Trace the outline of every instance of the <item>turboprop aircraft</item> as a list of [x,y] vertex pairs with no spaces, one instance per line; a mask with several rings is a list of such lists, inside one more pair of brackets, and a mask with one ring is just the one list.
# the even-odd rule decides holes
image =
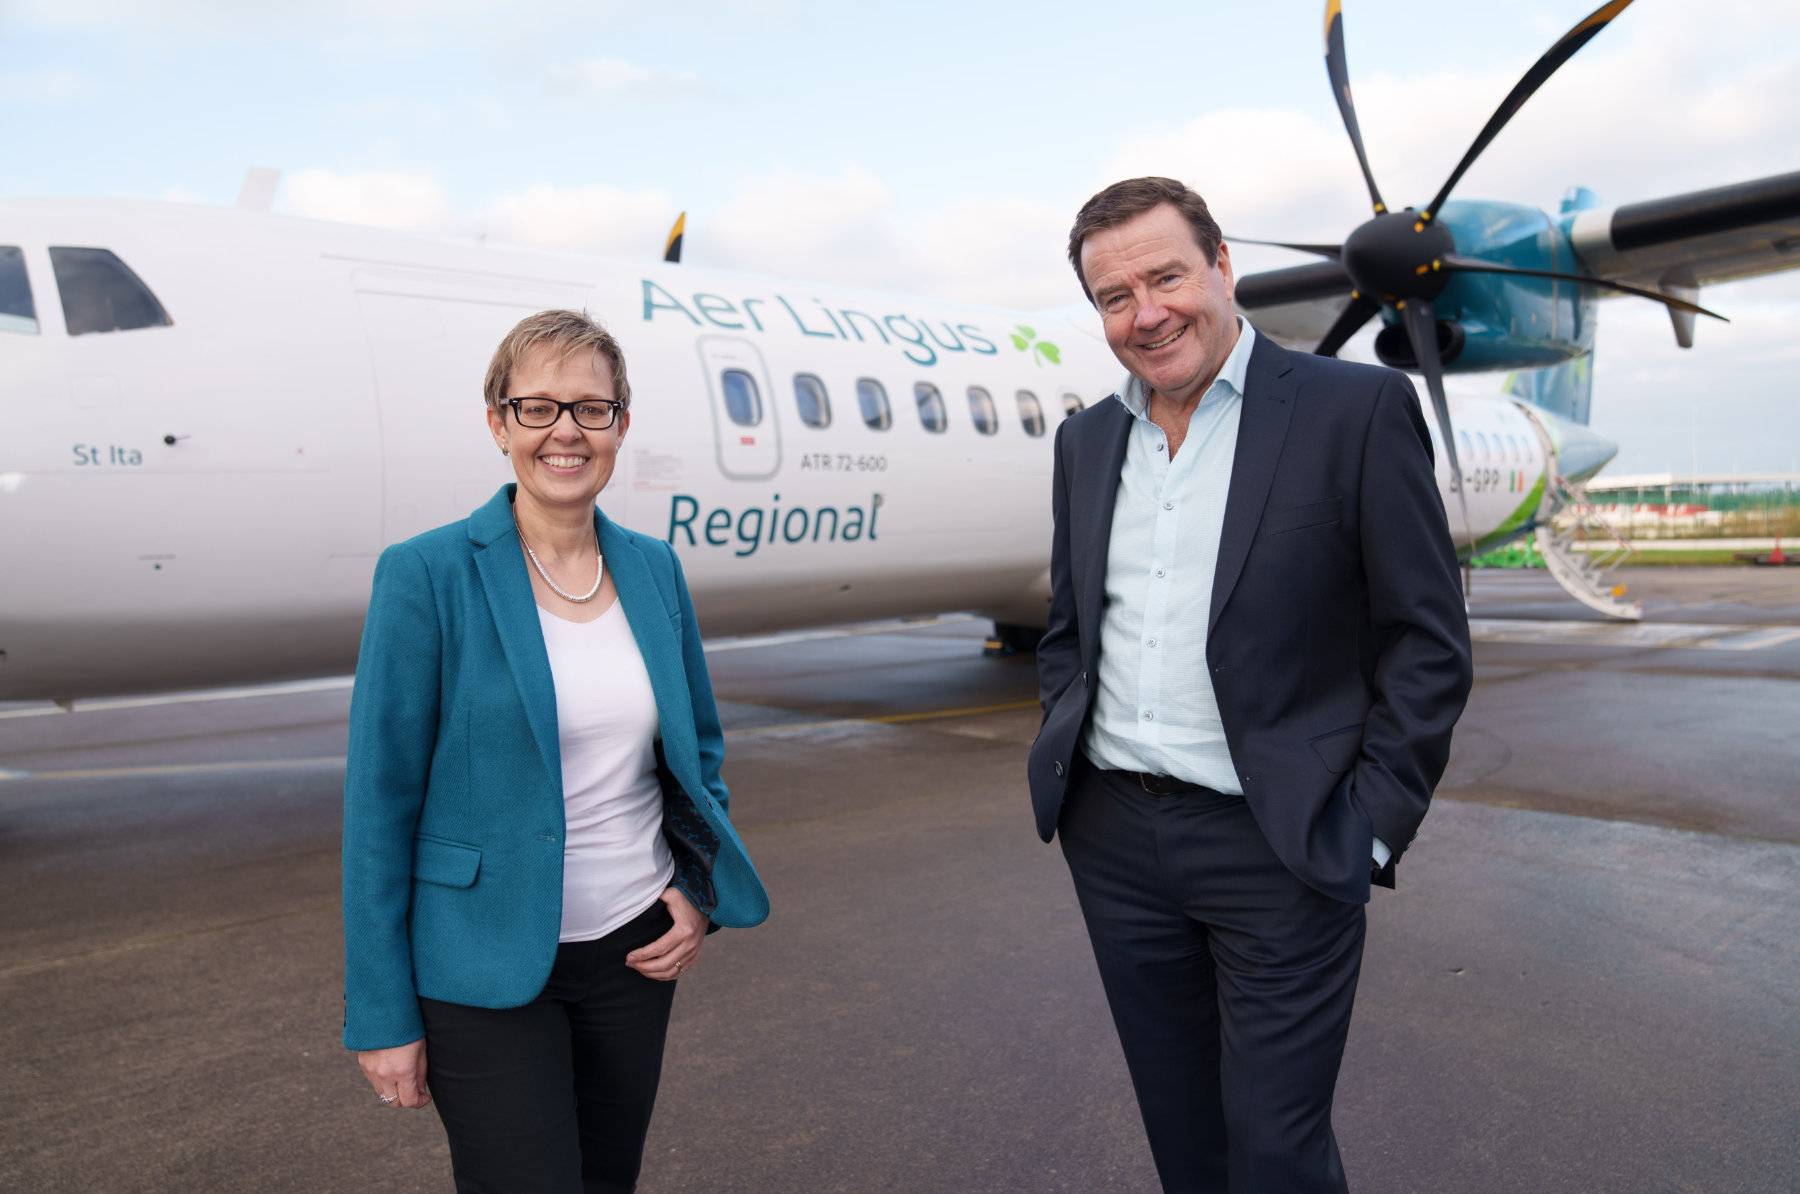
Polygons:
[[[0,699],[49,699],[341,673],[352,668],[375,559],[384,546],[465,515],[511,475],[486,433],[479,386],[492,347],[521,316],[548,307],[586,307],[620,335],[632,374],[634,418],[602,510],[676,547],[709,636],[948,610],[978,610],[1004,627],[1041,627],[1048,604],[1050,438],[1062,418],[1113,393],[1121,374],[1093,319],[956,305],[782,278],[506,247],[270,216],[268,176],[253,174],[236,209],[111,200],[0,200],[0,394],[12,417],[0,447]],[[1438,436],[1438,479],[1460,550],[1483,548],[1540,527],[1563,493],[1609,460],[1614,448],[1584,428],[1594,274],[1576,281],[1504,275],[1485,290],[1464,276],[1432,297],[1463,337],[1448,366],[1562,364],[1501,394],[1446,397]],[[1690,269],[1697,283],[1800,263],[1800,174],[1611,211],[1581,206],[1556,219],[1515,208],[1516,236],[1460,249],[1499,262],[1531,245],[1572,270]],[[1322,266],[1259,275],[1240,280],[1239,306],[1259,328],[1290,340],[1356,288],[1355,237]]]
[[1384,364],[1422,374],[1452,478],[1447,506],[1471,547],[1495,545],[1514,535],[1535,531],[1553,575],[1579,600],[1613,617],[1636,618],[1642,610],[1602,586],[1599,575],[1556,538],[1546,516],[1559,503],[1579,496],[1577,471],[1554,474],[1538,508],[1522,509],[1491,536],[1478,532],[1469,498],[1490,463],[1484,449],[1472,474],[1461,463],[1472,454],[1468,435],[1458,435],[1444,380],[1447,371],[1539,370],[1535,378],[1514,386],[1538,406],[1586,424],[1597,294],[1626,294],[1665,304],[1680,347],[1692,347],[1697,316],[1723,317],[1696,304],[1702,285],[1800,266],[1800,173],[1610,209],[1584,188],[1572,188],[1556,217],[1514,203],[1449,200],[1456,184],[1529,99],[1565,63],[1633,2],[1611,0],[1578,22],[1523,74],[1425,208],[1388,209],[1365,152],[1350,85],[1341,0],[1327,0],[1324,55],[1333,93],[1371,201],[1373,215],[1338,244],[1246,240],[1328,258],[1323,262],[1240,278],[1235,301],[1283,342],[1333,356],[1371,319],[1382,318],[1374,349]]

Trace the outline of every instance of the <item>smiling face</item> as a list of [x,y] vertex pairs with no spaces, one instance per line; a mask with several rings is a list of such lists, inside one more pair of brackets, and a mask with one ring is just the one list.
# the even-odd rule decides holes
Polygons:
[[[564,411],[550,428],[520,427],[509,406],[498,409],[488,408],[488,423],[498,445],[507,450],[518,480],[520,496],[547,510],[590,508],[614,471],[618,449],[629,425],[629,411],[619,411],[611,428],[597,431],[576,426],[572,412]],[[527,353],[513,372],[506,398],[545,397],[565,402],[614,400],[615,393],[609,365],[598,352],[587,348],[563,358],[552,349],[538,349]]]
[[1233,279],[1228,249],[1221,244],[1216,264],[1209,264],[1188,223],[1174,206],[1164,203],[1117,226],[1093,231],[1081,244],[1082,272],[1101,314],[1108,343],[1127,370],[1163,398],[1181,404],[1200,396],[1215,378],[1235,344],[1239,330],[1231,305]]

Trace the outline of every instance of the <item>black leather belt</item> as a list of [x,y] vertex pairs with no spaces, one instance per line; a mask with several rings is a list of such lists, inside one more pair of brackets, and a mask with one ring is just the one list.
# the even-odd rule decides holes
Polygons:
[[1201,785],[1186,781],[1167,775],[1125,771],[1123,775],[1139,784],[1145,792],[1157,796],[1173,796],[1211,790]]

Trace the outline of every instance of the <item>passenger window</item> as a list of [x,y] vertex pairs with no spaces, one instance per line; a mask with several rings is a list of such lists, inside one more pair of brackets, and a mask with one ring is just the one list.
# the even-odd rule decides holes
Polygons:
[[1485,460],[1491,457],[1489,442],[1484,433],[1477,431],[1475,435],[1476,440],[1479,450],[1480,457]]
[[67,330],[70,336],[171,325],[172,321],[154,294],[128,266],[109,250],[96,248],[50,247],[49,252],[63,308]]
[[1021,420],[1028,435],[1041,438],[1045,430],[1045,422],[1040,403],[1036,396],[1031,391],[1019,390],[1016,396]]
[[722,373],[722,383],[726,409],[731,420],[740,426],[751,427],[760,424],[762,417],[762,405],[758,388],[752,375],[741,369],[728,369]]
[[972,419],[977,430],[984,435],[993,435],[999,430],[997,411],[995,404],[989,392],[985,388],[970,386],[967,393]]
[[933,433],[942,433],[947,428],[947,411],[940,392],[936,386],[929,383],[916,383],[915,388],[915,398],[921,422],[927,431]]
[[856,388],[859,406],[863,420],[868,427],[875,430],[887,430],[891,425],[891,411],[885,389],[880,382],[873,379],[865,378],[858,380]]
[[795,398],[801,420],[807,426],[822,428],[829,426],[831,417],[828,395],[824,384],[818,376],[807,374],[796,374],[794,378]]
[[1077,395],[1073,393],[1064,393],[1062,397],[1063,408],[1066,418],[1082,411],[1085,407],[1083,400]]
[[37,334],[39,329],[34,302],[21,249],[13,246],[0,246],[0,331],[27,334]]
[[1461,454],[1461,458],[1465,460],[1473,460],[1474,454],[1467,431],[1458,431],[1457,435],[1460,442]]

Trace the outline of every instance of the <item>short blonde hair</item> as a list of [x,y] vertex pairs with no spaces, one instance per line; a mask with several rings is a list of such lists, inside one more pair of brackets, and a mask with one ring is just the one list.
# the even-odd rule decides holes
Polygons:
[[496,409],[506,397],[513,373],[529,352],[542,347],[556,353],[559,363],[584,350],[592,349],[609,363],[615,398],[620,402],[622,411],[630,408],[630,390],[622,350],[612,334],[584,312],[559,309],[539,312],[520,321],[503,339],[493,355],[484,380],[484,398],[489,409]]

